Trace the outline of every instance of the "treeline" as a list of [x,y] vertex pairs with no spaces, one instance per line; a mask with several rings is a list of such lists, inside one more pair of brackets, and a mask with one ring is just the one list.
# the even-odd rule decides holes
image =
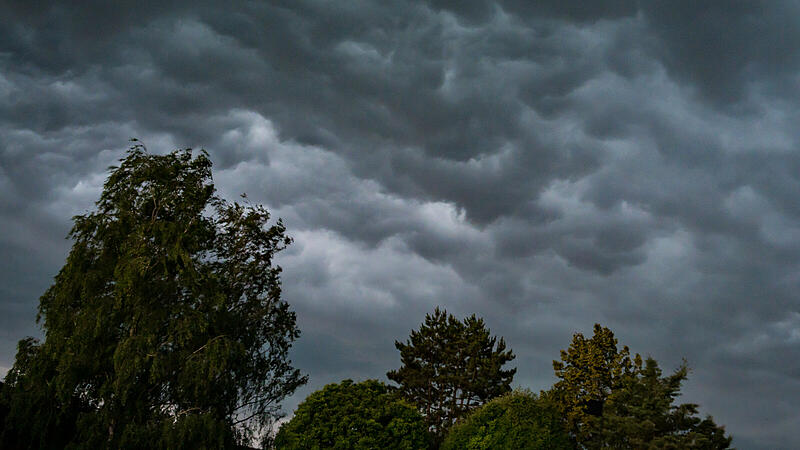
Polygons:
[[631,354],[627,346],[620,347],[611,330],[596,323],[591,338],[576,332],[569,346],[553,364],[557,381],[550,389],[537,394],[525,389],[510,390],[515,370],[502,368],[515,357],[503,341],[491,336],[482,319],[472,316],[461,321],[437,308],[411,336],[408,341],[395,343],[401,355],[402,366],[386,375],[399,386],[395,388],[374,379],[355,384],[351,379],[328,385],[311,395],[299,405],[294,417],[280,428],[275,441],[276,448],[293,449],[329,448],[476,449],[584,449],[607,448],[630,449],[727,449],[731,442],[723,427],[716,425],[711,417],[699,418],[696,404],[674,404],[687,373],[685,364],[666,377],[654,359]]
[[515,357],[502,338],[492,337],[483,320],[474,316],[461,320],[437,308],[405,342],[396,342],[402,366],[386,374],[393,386],[374,379],[357,383],[347,380],[311,394],[273,437],[272,428],[282,416],[280,402],[308,381],[287,357],[292,344],[300,336],[294,311],[281,298],[280,269],[272,259],[291,242],[281,221],[271,223],[269,213],[261,206],[223,200],[215,194],[208,154],[182,150],[161,156],[150,154],[137,141],[117,167],[112,167],[94,211],[73,218],[72,247],[63,267],[40,299],[37,320],[45,333],[42,341],[31,338],[20,340],[14,364],[0,385],[0,449],[162,449],[246,448],[256,442],[263,448],[449,448],[727,448],[731,440],[711,418],[699,419],[696,404],[673,404],[688,371],[685,366],[665,377],[654,360],[631,355],[627,347],[619,348],[611,331],[598,325],[590,339],[578,333],[554,366],[558,382],[550,389],[537,394],[524,390],[510,391],[515,369],[505,368]]

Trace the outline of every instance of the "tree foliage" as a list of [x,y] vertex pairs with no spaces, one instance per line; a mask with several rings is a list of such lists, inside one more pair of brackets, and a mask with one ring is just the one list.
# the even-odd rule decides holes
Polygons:
[[442,450],[485,450],[497,449],[548,450],[573,449],[572,442],[562,423],[560,416],[553,406],[530,392],[519,390],[494,399],[472,412],[464,419],[456,423],[449,431],[442,445]]
[[410,401],[418,406],[425,417],[437,441],[441,440],[446,430],[457,420],[476,407],[493,398],[508,392],[516,369],[504,370],[502,366],[514,358],[512,351],[507,349],[504,339],[492,337],[483,320],[473,315],[461,321],[437,307],[433,314],[428,314],[419,330],[412,331],[407,343],[395,342],[396,348],[400,351],[402,366],[397,370],[388,372],[387,377],[399,384],[401,393]]
[[559,380],[550,391],[543,394],[557,406],[571,434],[581,448],[665,448],[726,449],[730,444],[731,438],[725,436],[724,427],[717,426],[711,417],[699,419],[697,405],[691,404],[674,405],[674,401],[680,394],[681,383],[687,378],[688,370],[685,364],[678,368],[671,376],[664,377],[655,359],[647,358],[644,362],[638,353],[631,358],[628,346],[618,349],[616,339],[610,329],[595,324],[593,336],[588,339],[579,333],[575,334],[569,348],[561,353],[561,361],[552,361],[556,376]]
[[681,383],[687,379],[688,369],[684,362],[672,375],[663,377],[657,362],[652,358],[647,358],[643,365],[640,358],[636,360],[634,373],[622,379],[622,386],[610,395],[602,429],[602,440],[617,448],[727,449],[732,439],[726,436],[724,428],[716,425],[711,417],[700,419],[698,415],[698,405],[690,403],[675,405],[674,401],[680,394]]
[[416,408],[401,399],[386,385],[375,380],[354,383],[349,379],[337,384],[330,384],[306,398],[298,407],[293,418],[281,427],[275,439],[276,449],[423,449],[429,446],[429,438],[426,424]]
[[211,176],[211,163],[205,152],[195,156],[189,149],[158,156],[149,154],[137,143],[110,173],[94,211],[73,218],[73,246],[53,285],[41,296],[38,317],[45,334],[44,342],[21,341],[15,364],[6,379],[9,409],[3,439],[15,439],[32,447],[146,448],[151,446],[175,448],[226,447],[249,438],[279,414],[279,402],[307,380],[286,358],[292,342],[299,336],[294,314],[280,297],[280,268],[272,263],[274,255],[291,242],[281,221],[268,226],[269,214],[263,207],[229,203],[216,196]]
[[[32,448],[43,448],[56,449],[65,448],[76,433],[76,423],[79,412],[84,412],[88,409],[75,394],[59,404],[52,401],[55,397],[56,386],[41,381],[53,379],[56,367],[51,359],[42,357],[41,348],[33,338],[25,338],[18,343],[18,350],[15,363],[6,376],[4,388],[0,393],[0,408],[4,409],[5,420],[0,422],[3,426],[0,436],[3,448],[15,449]],[[27,374],[42,374],[35,377]]]
[[609,329],[596,324],[594,328],[594,335],[587,339],[580,333],[576,333],[568,349],[561,351],[561,361],[553,361],[555,375],[559,380],[553,387],[553,393],[571,433],[581,442],[590,442],[596,438],[595,423],[600,420],[609,395],[621,386],[623,377],[633,373],[634,367],[628,347],[617,349],[617,340]]

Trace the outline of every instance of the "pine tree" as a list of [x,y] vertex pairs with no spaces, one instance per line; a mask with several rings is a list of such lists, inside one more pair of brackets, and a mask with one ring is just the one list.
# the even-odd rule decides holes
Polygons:
[[700,420],[696,404],[674,404],[674,400],[680,395],[680,386],[689,373],[685,363],[670,376],[664,377],[656,361],[649,357],[644,362],[638,353],[631,358],[627,345],[619,349],[617,340],[609,329],[596,323],[593,336],[588,339],[579,333],[575,334],[569,348],[561,353],[561,361],[552,361],[556,376],[559,380],[551,390],[542,394],[558,408],[570,433],[580,448],[634,448],[727,449],[732,439],[725,435],[724,427],[717,426],[710,416]]
[[636,359],[634,372],[623,379],[622,386],[609,396],[600,432],[603,442],[615,448],[728,449],[733,438],[725,435],[725,427],[717,426],[710,416],[702,419],[698,415],[698,405],[689,403],[675,405],[674,401],[680,396],[681,383],[687,379],[688,368],[684,362],[672,375],[662,377],[662,372],[654,358],[647,358],[642,365],[641,358]]
[[433,314],[428,314],[419,330],[412,331],[407,343],[395,342],[395,346],[400,351],[402,367],[387,373],[388,378],[399,384],[400,392],[410,401],[418,406],[425,417],[437,442],[441,441],[447,429],[458,419],[487,401],[510,391],[510,384],[517,369],[503,370],[503,365],[514,359],[513,351],[507,350],[504,339],[492,337],[483,320],[473,315],[461,321],[437,307]]

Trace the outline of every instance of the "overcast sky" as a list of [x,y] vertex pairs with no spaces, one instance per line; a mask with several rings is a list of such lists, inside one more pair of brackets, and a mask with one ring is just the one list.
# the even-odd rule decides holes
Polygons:
[[296,366],[310,375],[310,384],[286,403],[288,412],[311,391],[345,378],[380,378],[400,364],[393,340],[403,340],[437,304],[458,316],[476,313],[517,353],[515,385],[541,390],[553,384],[552,361],[576,331],[590,333],[595,321],[607,326],[635,352],[652,355],[669,372],[685,357],[692,368],[683,400],[698,403],[732,434],[737,448],[800,448],[800,66],[800,3],[775,1],[666,2],[462,1],[293,1],[248,2],[232,10],[225,1],[149,6],[139,2],[98,2],[78,8],[29,2],[0,6],[0,375],[12,364],[17,340],[42,333],[34,323],[37,301],[65,260],[71,216],[91,210],[110,166],[137,136],[154,154],[191,146],[209,150],[219,193],[232,200],[243,192],[284,220],[295,242],[281,257],[285,298],[297,313],[302,335],[292,355]]

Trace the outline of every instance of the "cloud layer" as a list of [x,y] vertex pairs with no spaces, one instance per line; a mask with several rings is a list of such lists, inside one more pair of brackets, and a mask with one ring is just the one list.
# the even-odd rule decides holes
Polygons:
[[37,300],[63,262],[70,217],[93,207],[109,165],[122,155],[129,137],[139,137],[154,152],[204,146],[213,157],[217,187],[230,199],[243,192],[284,219],[296,242],[283,256],[285,296],[297,312],[303,335],[293,355],[298,366],[312,376],[310,385],[288,402],[289,409],[310,391],[346,377],[381,377],[400,363],[392,342],[406,337],[437,304],[459,315],[478,313],[517,352],[518,384],[540,389],[553,383],[551,363],[575,331],[589,332],[594,321],[612,327],[622,342],[674,368],[686,356],[693,370],[684,395],[729,428],[739,448],[797,448],[800,414],[791,400],[800,397],[800,159],[799,110],[800,28],[794,2],[605,2],[592,6],[554,2],[339,2],[250,2],[236,11],[212,1],[153,7],[136,2],[66,7],[60,4],[0,7],[0,255],[0,367],[11,366],[17,339],[39,333],[33,322]]

